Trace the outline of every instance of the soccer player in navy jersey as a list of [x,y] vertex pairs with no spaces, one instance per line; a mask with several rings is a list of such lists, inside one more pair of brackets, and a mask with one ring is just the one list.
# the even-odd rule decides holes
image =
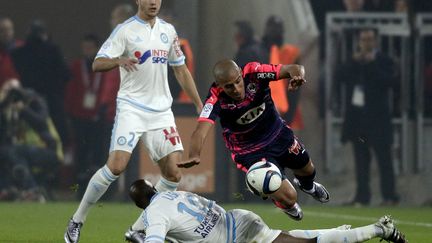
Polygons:
[[[316,172],[313,163],[304,147],[295,136],[290,128],[280,116],[275,107],[270,93],[269,82],[281,79],[290,79],[288,90],[295,90],[306,82],[304,67],[300,65],[278,65],[262,64],[255,62],[247,63],[242,70],[233,60],[220,60],[214,67],[213,72],[215,80],[211,87],[203,109],[198,120],[198,124],[192,136],[188,160],[178,166],[184,168],[188,168],[200,163],[200,153],[205,139],[218,116],[223,130],[223,135],[227,148],[231,151],[233,159],[237,164],[237,168],[246,172],[251,165],[264,159],[273,163],[279,167],[283,173],[285,167],[293,170],[295,176],[294,183],[303,191],[311,195],[317,200],[324,203],[329,201],[329,193],[322,185],[314,181]],[[303,216],[302,210],[297,202],[297,192],[284,174],[284,179],[280,188],[274,193],[270,195],[274,203],[293,219],[301,220]]]

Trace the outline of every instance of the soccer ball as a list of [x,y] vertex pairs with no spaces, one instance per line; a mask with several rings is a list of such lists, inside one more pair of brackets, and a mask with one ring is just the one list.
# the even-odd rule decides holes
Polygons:
[[264,196],[273,193],[279,189],[282,183],[282,176],[280,171],[278,167],[272,163],[265,161],[261,161],[256,163],[251,166],[246,174],[246,184],[248,189],[254,194],[260,196]]

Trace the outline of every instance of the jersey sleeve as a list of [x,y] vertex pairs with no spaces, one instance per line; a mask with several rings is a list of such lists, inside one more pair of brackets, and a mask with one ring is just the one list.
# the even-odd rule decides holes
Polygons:
[[218,96],[220,92],[217,87],[214,84],[210,89],[207,97],[204,103],[204,105],[200,115],[198,119],[199,122],[209,122],[212,124],[214,124],[218,116],[221,109],[220,102]]
[[177,34],[173,26],[172,28],[172,40],[173,40],[169,51],[168,58],[168,64],[171,66],[179,66],[185,64],[185,57],[182,51],[180,46],[180,42]]
[[143,214],[142,218],[143,217],[145,228],[146,235],[145,240],[146,243],[164,243],[165,241],[166,235],[170,227],[169,218],[159,210],[157,208],[153,208],[149,207]]
[[113,31],[108,39],[104,42],[96,56],[96,58],[101,57],[112,58],[116,58],[122,56],[125,51],[125,41],[124,30],[123,25],[118,25]]
[[257,80],[270,82],[271,81],[275,81],[280,79],[280,73],[282,66],[282,64],[263,64],[256,62],[253,62],[246,64],[244,68],[243,69],[243,76],[250,75],[251,75],[255,76]]

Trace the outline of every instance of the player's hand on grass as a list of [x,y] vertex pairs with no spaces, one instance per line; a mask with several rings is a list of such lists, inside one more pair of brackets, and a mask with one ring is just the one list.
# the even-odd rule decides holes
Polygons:
[[299,76],[293,76],[290,80],[289,78],[288,89],[289,91],[293,91],[298,89],[302,84],[306,82],[306,81],[303,77]]
[[128,72],[136,71],[138,70],[135,64],[139,63],[137,58],[130,58],[120,57],[117,62],[119,67],[125,68],[124,69]]
[[181,168],[189,168],[200,164],[200,159],[198,158],[192,158],[182,163],[177,164],[178,167]]

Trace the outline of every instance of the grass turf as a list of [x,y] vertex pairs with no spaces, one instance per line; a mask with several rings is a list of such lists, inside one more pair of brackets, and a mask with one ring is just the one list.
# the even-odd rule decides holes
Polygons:
[[[228,204],[222,205],[227,209],[238,208],[249,209],[261,216],[270,227],[286,230],[295,229],[305,229],[328,228],[346,224],[357,226],[373,223],[381,216],[385,214],[391,214],[397,221],[398,228],[406,234],[410,243],[423,243],[432,242],[432,208],[406,208],[394,207],[386,208],[382,207],[372,208],[332,207],[326,206],[304,207],[305,216],[303,220],[298,222],[292,220],[269,204]],[[56,242],[63,242],[63,234],[68,220],[79,203],[49,203],[45,204],[27,203],[0,203],[0,242],[10,243],[37,242],[43,243]],[[123,233],[136,219],[141,211],[131,203],[102,203],[97,204],[92,210],[82,232],[80,243],[117,242],[124,242]],[[368,242],[380,242],[376,238]]]

